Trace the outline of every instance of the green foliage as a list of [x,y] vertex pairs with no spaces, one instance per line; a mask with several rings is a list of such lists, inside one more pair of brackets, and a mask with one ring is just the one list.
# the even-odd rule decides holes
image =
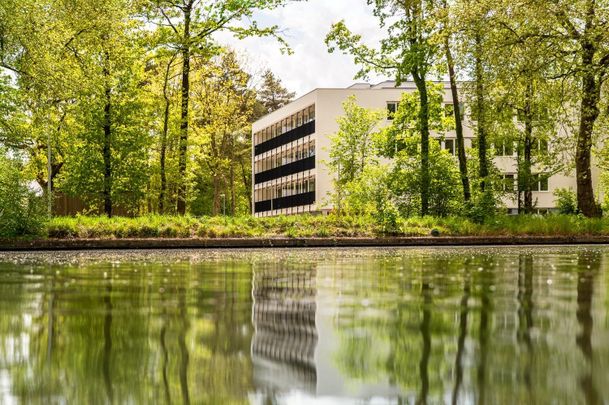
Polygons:
[[[420,155],[421,151],[420,144],[422,125],[419,115],[419,111],[421,107],[421,103],[418,92],[404,92],[396,112],[393,118],[391,125],[384,130],[380,144],[380,149],[383,156],[390,157],[394,157],[405,152],[410,155]],[[436,137],[441,137],[448,131],[454,128],[454,116],[445,114],[444,101],[444,88],[441,84],[427,83],[428,92],[429,130],[433,132]],[[408,141],[415,137],[419,139],[419,143],[410,142]]]
[[377,127],[384,116],[384,112],[370,110],[359,106],[354,95],[343,102],[345,115],[338,118],[339,131],[330,137],[331,144],[329,152],[330,160],[326,163],[334,176],[334,192],[332,199],[337,210],[359,214],[371,212],[371,204],[374,204],[376,194],[384,176],[378,169],[379,164],[375,146],[375,139],[378,135]]
[[[459,186],[460,182],[460,177],[456,161],[446,150],[442,150],[438,142],[433,139],[430,144],[429,160],[431,180],[429,192],[429,214],[436,216],[445,216],[457,214],[462,207],[462,194]],[[403,149],[395,155],[395,162],[390,173],[389,187],[395,196],[397,206],[401,215],[405,217],[415,216],[419,214],[421,205],[421,180],[420,161],[417,155],[409,152],[416,151],[419,144],[418,135],[402,140]]]
[[44,210],[44,201],[33,192],[28,186],[27,182],[20,169],[20,162],[15,159],[9,158],[5,150],[0,149],[0,237],[14,237],[38,235],[41,231],[46,217]]
[[518,216],[496,215],[482,223],[460,216],[436,217],[400,217],[393,207],[388,207],[383,213],[375,216],[363,216],[337,215],[321,216],[305,215],[256,218],[247,216],[241,217],[225,217],[158,216],[152,215],[135,218],[114,217],[110,219],[106,217],[58,217],[51,219],[43,232],[51,238],[210,238],[287,237],[291,238],[308,237],[353,237],[400,236],[430,236],[433,229],[438,230],[442,236],[542,236],[609,235],[609,218],[591,219],[573,215],[524,215]]
[[570,189],[558,189],[554,191],[554,195],[556,198],[556,204],[560,214],[569,215],[578,214],[577,205],[577,197],[575,193]]

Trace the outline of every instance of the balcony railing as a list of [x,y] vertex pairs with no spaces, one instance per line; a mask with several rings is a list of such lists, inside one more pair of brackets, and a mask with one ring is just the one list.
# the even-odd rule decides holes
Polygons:
[[303,193],[290,196],[277,198],[275,199],[258,202],[255,203],[255,212],[257,213],[294,207],[315,204],[315,192],[313,191],[311,192]]
[[299,160],[273,169],[261,172],[254,175],[255,184],[258,184],[275,179],[313,169],[315,168],[315,156],[311,156],[304,159]]
[[311,134],[315,133],[315,121],[313,120],[299,127],[293,129],[287,132],[254,146],[254,152],[256,156],[266,152],[304,137]]

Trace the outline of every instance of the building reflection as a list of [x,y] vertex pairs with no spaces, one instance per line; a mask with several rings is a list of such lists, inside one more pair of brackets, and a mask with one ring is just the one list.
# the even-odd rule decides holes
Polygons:
[[316,326],[316,265],[287,266],[282,263],[278,264],[255,266],[253,272],[252,295],[253,300],[252,319],[255,331],[251,346],[254,385],[266,397],[272,397],[279,392],[285,392],[286,387],[314,394],[317,386],[317,373],[315,361],[315,351],[318,340],[318,334]]

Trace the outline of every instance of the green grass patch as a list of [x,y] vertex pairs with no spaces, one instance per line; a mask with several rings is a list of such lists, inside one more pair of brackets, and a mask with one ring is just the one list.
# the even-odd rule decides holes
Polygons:
[[[368,237],[388,236],[372,217],[342,216],[301,215],[258,218],[249,216],[239,217],[215,217],[167,216],[149,215],[135,218],[116,217],[112,218],[84,216],[54,218],[47,223],[43,234],[51,238],[189,238],[234,238],[279,237],[297,238],[308,237]],[[591,219],[578,216],[558,215],[532,216],[497,216],[480,225],[465,218],[454,217],[442,218],[427,217],[399,218],[398,227],[390,236],[429,236],[436,229],[441,236],[544,236],[609,235],[609,218]]]

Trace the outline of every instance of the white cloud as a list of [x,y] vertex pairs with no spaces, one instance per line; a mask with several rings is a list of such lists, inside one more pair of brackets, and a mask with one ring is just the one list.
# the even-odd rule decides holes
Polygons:
[[[310,0],[305,2],[293,3],[276,10],[259,12],[256,16],[261,25],[277,24],[284,32],[284,36],[294,51],[294,55],[282,55],[277,42],[269,38],[250,38],[243,40],[237,40],[225,33],[217,35],[218,40],[247,55],[251,70],[258,71],[269,68],[282,80],[287,88],[302,95],[318,87],[346,87],[354,82],[354,77],[358,70],[351,57],[339,53],[329,54],[324,40],[332,24],[343,19],[352,31],[361,35],[366,43],[376,44],[382,35],[382,31],[378,26],[378,20],[372,15],[372,11],[365,1],[347,0]],[[371,81],[381,81],[379,77],[373,77]]]

